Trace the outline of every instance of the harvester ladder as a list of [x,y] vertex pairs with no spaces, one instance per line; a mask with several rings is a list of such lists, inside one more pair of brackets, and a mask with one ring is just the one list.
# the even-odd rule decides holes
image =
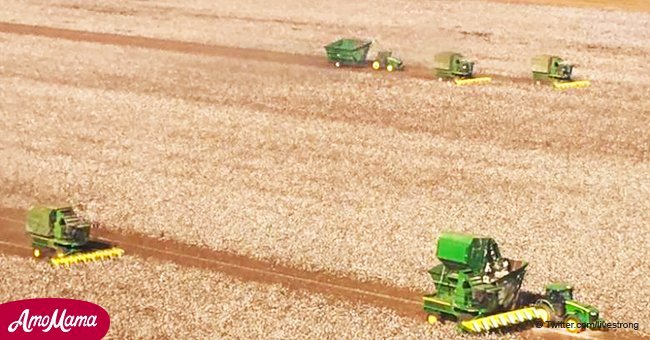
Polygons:
[[541,308],[530,307],[520,309],[502,313],[461,322],[460,325],[463,330],[474,333],[479,333],[497,329],[537,319],[540,319],[544,322],[548,321],[550,317],[547,311]]

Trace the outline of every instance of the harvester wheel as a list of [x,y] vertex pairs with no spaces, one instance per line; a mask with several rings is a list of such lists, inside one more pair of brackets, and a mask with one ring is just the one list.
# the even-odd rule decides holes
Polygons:
[[40,258],[41,254],[41,250],[38,248],[34,248],[33,251],[33,256],[36,258]]
[[435,324],[439,322],[440,322],[440,315],[436,313],[431,313],[433,314],[428,314],[427,318],[427,322],[430,324]]
[[339,68],[341,64],[339,63],[341,62],[336,62],[335,65],[335,67]]
[[581,327],[579,327],[581,322],[578,318],[572,315],[568,315],[564,320],[565,325],[566,323],[566,328],[568,332],[573,333],[579,333],[585,330]]
[[381,66],[381,63],[378,61],[374,61],[372,64],[372,68],[375,70],[379,70]]
[[439,82],[442,82],[443,80],[442,76],[441,78],[440,76],[438,79]]
[[386,68],[388,72],[392,72],[394,70],[394,66],[390,64],[386,66]]

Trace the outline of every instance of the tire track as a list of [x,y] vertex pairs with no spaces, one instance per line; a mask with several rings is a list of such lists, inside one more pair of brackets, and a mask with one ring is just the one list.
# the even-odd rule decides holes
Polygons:
[[[4,22],[0,22],[0,32],[12,34],[35,36],[79,42],[88,42],[109,45],[151,49],[165,51],[223,57],[247,60],[270,62],[282,64],[333,69],[334,67],[327,60],[324,55],[319,56],[264,50],[259,49],[205,44],[192,42],[137,36],[95,32]],[[414,64],[412,65],[407,62],[407,66],[404,71],[392,73],[391,76],[430,80],[434,79],[431,67]],[[532,84],[529,78],[489,75],[495,80],[507,82]],[[346,67],[344,71],[355,72],[364,72],[369,73],[376,72],[369,67]]]
[[[400,315],[420,320],[424,320],[420,299],[422,294],[406,289],[386,286],[378,283],[370,282],[366,283],[321,272],[307,272],[298,269],[237,255],[184,244],[168,240],[160,240],[136,234],[114,232],[100,226],[93,229],[92,237],[101,241],[113,244],[124,249],[128,255],[136,255],[146,258],[173,262],[183,266],[189,266],[218,271],[246,281],[253,281],[268,284],[280,284],[290,289],[321,293],[336,298],[392,309]],[[0,209],[0,252],[27,257],[31,257],[30,239],[24,231],[24,212],[8,209]]]

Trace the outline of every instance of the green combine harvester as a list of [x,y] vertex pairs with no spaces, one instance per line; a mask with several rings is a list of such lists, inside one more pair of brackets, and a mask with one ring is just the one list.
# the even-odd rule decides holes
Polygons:
[[[372,41],[357,39],[340,39],[325,46],[325,48],[329,62],[334,64],[338,68],[342,66],[367,67],[369,63],[367,59],[368,54]],[[389,72],[404,69],[404,65],[401,59],[393,56],[391,51],[379,51],[376,57],[371,64],[374,70],[386,69]]]
[[452,319],[457,321],[460,330],[472,333],[479,333],[493,331],[535,320],[544,322],[561,320],[571,325],[575,325],[575,331],[580,331],[582,324],[603,322],[598,317],[598,310],[589,306],[582,305],[573,300],[571,287],[563,284],[552,284],[547,287],[546,297],[537,301],[534,305],[521,307],[517,306],[519,293],[528,263],[503,257],[494,239],[456,233],[443,233],[438,240],[437,249],[437,257],[442,263],[429,270],[437,292],[423,297],[424,308],[429,323],[435,323],[444,319]]
[[491,82],[491,77],[475,77],[474,72],[474,62],[465,59],[460,53],[452,52],[443,52],[436,55],[434,59],[435,65],[434,74],[438,79],[439,81],[452,79],[456,85],[461,85],[482,84]]
[[121,248],[109,247],[101,243],[90,241],[90,225],[82,220],[71,207],[64,207],[60,208],[44,206],[33,206],[28,210],[26,228],[27,233],[32,239],[33,254],[34,258],[49,257],[53,266],[68,266],[73,264],[90,262],[118,257],[125,253]]
[[586,80],[578,81],[572,80],[572,74],[574,65],[568,63],[558,56],[546,55],[539,55],[532,59],[532,70],[533,79],[537,84],[546,83],[551,83],[555,89],[564,89],[584,87],[590,86],[590,82]]

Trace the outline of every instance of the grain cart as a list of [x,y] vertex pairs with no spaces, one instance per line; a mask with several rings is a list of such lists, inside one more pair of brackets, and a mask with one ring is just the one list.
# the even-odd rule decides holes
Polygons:
[[97,242],[90,242],[90,225],[82,220],[71,207],[62,207],[34,206],[29,209],[27,214],[26,231],[32,240],[33,254],[34,258],[40,258],[44,255],[48,255],[53,266],[68,266],[72,264],[89,262],[122,256],[124,251],[118,248],[105,246]]
[[532,69],[533,79],[537,84],[546,83],[551,83],[555,89],[563,89],[583,87],[588,87],[591,83],[585,80],[579,81],[573,81],[571,77],[574,66],[566,62],[558,56],[546,55],[540,55],[532,58]]
[[603,328],[605,321],[599,317],[599,310],[592,306],[586,305],[574,300],[573,293],[573,287],[565,283],[550,283],[545,288],[545,297],[539,300],[535,303],[535,307],[544,309],[548,314],[551,322],[563,323],[564,328],[573,333],[577,333],[587,329],[599,329]]
[[436,55],[434,60],[435,64],[435,69],[434,73],[438,80],[440,81],[452,78],[457,85],[479,84],[491,82],[491,77],[475,77],[473,68],[475,63],[472,61],[466,60],[461,54],[453,52],[443,52]]
[[[337,68],[343,66],[352,66],[363,67],[368,66],[368,62],[367,57],[372,41],[356,39],[340,39],[324,47],[325,48],[329,62],[334,64]],[[380,51],[372,63],[373,69],[378,70],[384,68],[390,72],[394,70],[401,70],[405,67],[400,59],[393,56],[391,51]]]

